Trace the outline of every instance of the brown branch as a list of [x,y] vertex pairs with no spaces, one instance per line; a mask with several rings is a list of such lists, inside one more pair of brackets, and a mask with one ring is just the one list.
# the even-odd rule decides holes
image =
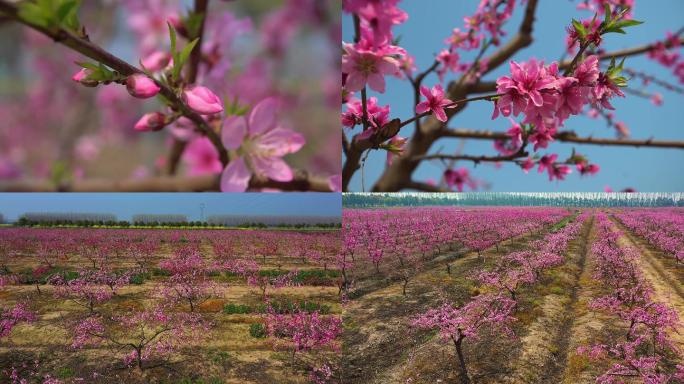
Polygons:
[[[198,41],[190,55],[187,68],[186,83],[191,84],[195,83],[199,69],[202,56],[202,47],[205,24],[208,6],[208,0],[195,0],[194,15],[203,15],[196,36],[189,36],[190,41],[197,37]],[[187,145],[187,142],[174,138],[167,160],[167,167],[166,171],[168,175],[174,175],[176,172],[183,153]]]
[[[33,29],[38,31],[51,38],[55,41],[72,49],[90,58],[106,65],[125,76],[129,76],[135,74],[143,74],[142,70],[135,67],[120,59],[97,45],[92,43],[88,40],[80,37],[68,30],[61,28],[56,28],[50,29],[32,23],[20,17],[16,6],[4,0],[0,0],[0,11],[9,17]],[[154,80],[161,89],[160,93],[168,100],[186,117],[193,121],[218,150],[221,161],[225,166],[229,161],[228,153],[223,146],[220,138],[216,132],[207,124],[201,116],[190,109],[180,98],[175,91],[159,81]]]
[[[656,48],[656,44],[646,44],[648,45],[639,46],[616,51],[599,54],[599,60],[609,60],[614,58],[618,58],[627,57],[638,55],[649,52]],[[671,48],[673,43],[669,40],[664,42],[664,46],[667,48]],[[684,44],[684,38],[680,38],[679,45]],[[564,62],[560,64],[562,68],[570,63]]]
[[345,156],[348,155],[349,149],[350,151],[350,146],[349,141],[343,130],[341,131],[342,141],[342,146],[343,152]]
[[[77,181],[72,183],[63,183],[58,185],[46,180],[0,181],[0,191],[7,192],[186,192],[219,191],[219,175],[204,175],[191,177],[171,177],[167,176],[153,177],[139,180],[135,179],[125,180],[97,179]],[[287,182],[282,182],[256,176],[252,177],[249,184],[251,190],[267,188],[279,189],[285,191],[307,191],[332,192],[326,178],[307,175],[306,171],[296,170],[294,180]]]
[[413,181],[411,181],[406,184],[405,188],[419,191],[428,192],[450,192],[449,190],[441,188],[438,186],[433,185],[421,182]]
[[379,145],[398,134],[400,129],[400,121],[398,118],[391,121],[375,132],[367,139],[359,139],[357,134],[352,140],[347,147],[346,156],[342,171],[342,190],[347,191],[348,185],[353,175],[360,167],[360,163],[363,152],[370,149],[377,149]]
[[[648,147],[684,149],[684,141],[668,141],[648,139],[644,140],[620,139],[599,138],[587,137],[578,137],[574,131],[561,131],[554,136],[555,140],[559,142],[573,143],[590,145],[611,146]],[[488,140],[510,140],[509,136],[502,132],[480,131],[474,130],[450,129],[441,132],[440,137],[464,138]]]
[[489,156],[482,155],[478,156],[455,154],[457,155],[438,154],[419,156],[415,157],[414,159],[419,161],[424,160],[458,160],[471,161],[476,164],[483,162],[495,162],[516,161],[517,159],[525,157],[529,155],[524,149],[525,145],[523,144],[518,151],[509,155]]

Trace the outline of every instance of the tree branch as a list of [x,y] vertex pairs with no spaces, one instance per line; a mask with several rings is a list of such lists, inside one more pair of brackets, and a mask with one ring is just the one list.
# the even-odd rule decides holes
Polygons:
[[518,151],[509,155],[491,156],[479,155],[481,156],[463,155],[458,155],[437,154],[420,156],[415,158],[417,160],[460,160],[471,161],[476,164],[483,162],[498,162],[513,161],[530,155],[524,149],[525,145],[522,145]]
[[[106,65],[123,75],[128,76],[135,74],[143,74],[142,70],[135,67],[120,59],[97,45],[92,43],[86,39],[80,37],[68,30],[61,28],[49,29],[32,23],[21,18],[18,13],[16,6],[5,0],[0,0],[0,11],[9,17],[33,29],[38,31],[51,38],[55,41],[72,49],[90,58]],[[228,164],[229,160],[228,153],[223,146],[220,138],[216,132],[207,124],[201,116],[190,109],[171,88],[156,80],[155,81],[161,89],[160,93],[176,107],[186,117],[193,121],[199,128],[209,139],[218,150],[220,159],[224,166]]]
[[[7,192],[186,192],[219,191],[219,175],[204,175],[191,177],[174,177],[164,176],[141,179],[121,180],[99,179],[78,181],[71,183],[63,183],[59,185],[43,180],[0,181],[0,191]],[[307,191],[332,192],[326,178],[307,175],[306,171],[296,170],[294,180],[287,182],[282,182],[256,176],[251,177],[249,188],[253,190],[266,188],[279,189],[285,191]]]
[[342,171],[342,190],[347,191],[348,185],[353,175],[360,167],[360,163],[363,152],[370,149],[377,148],[382,143],[398,134],[400,129],[400,121],[398,118],[391,121],[367,138],[361,139],[356,135],[348,145],[345,145],[346,137],[343,140],[343,148],[346,147],[345,156],[345,160]]
[[[668,141],[648,139],[644,140],[620,139],[599,138],[587,137],[580,137],[573,131],[561,131],[554,136],[555,140],[559,142],[573,143],[590,145],[609,146],[651,147],[662,148],[684,149],[684,141]],[[510,140],[509,136],[502,132],[480,131],[475,130],[449,129],[441,132],[440,137],[465,138],[487,140]]]
[[449,190],[441,188],[437,186],[421,182],[413,181],[413,180],[409,182],[408,182],[405,188],[419,191],[430,192],[450,192]]

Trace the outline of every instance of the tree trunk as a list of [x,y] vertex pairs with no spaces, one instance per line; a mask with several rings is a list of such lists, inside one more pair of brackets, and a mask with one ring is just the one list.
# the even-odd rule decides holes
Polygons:
[[466,365],[465,360],[463,355],[462,346],[463,337],[459,337],[458,339],[453,339],[457,354],[461,371],[461,384],[470,384],[470,380],[468,374]]

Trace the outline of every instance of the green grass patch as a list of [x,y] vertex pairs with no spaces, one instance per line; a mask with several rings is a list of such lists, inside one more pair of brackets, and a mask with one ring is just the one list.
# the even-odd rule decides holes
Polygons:
[[63,368],[58,368],[55,373],[56,377],[60,379],[65,379],[69,378],[74,377],[76,373],[74,369],[69,367],[61,367]]
[[255,338],[266,338],[267,335],[266,330],[263,324],[259,323],[254,323],[256,324],[251,324],[249,330],[250,336],[254,337]]
[[231,303],[224,305],[223,312],[225,314],[248,314],[253,312],[251,307],[247,305],[241,304],[236,304]]

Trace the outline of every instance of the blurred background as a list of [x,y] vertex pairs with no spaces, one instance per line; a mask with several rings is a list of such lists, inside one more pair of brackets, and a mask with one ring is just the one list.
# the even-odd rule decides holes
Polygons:
[[[130,97],[124,86],[115,84],[88,89],[70,79],[80,68],[74,61],[92,61],[19,24],[0,17],[0,181],[50,180],[56,184],[86,179],[138,179],[163,174],[173,140],[186,140],[187,146],[180,161],[179,176],[217,173],[215,151],[206,138],[189,138],[171,125],[158,132],[135,132],[133,126],[143,113],[158,110],[162,104],[156,99],[143,100]],[[307,143],[298,153],[285,157],[289,165],[325,177],[340,173],[339,114],[339,53],[341,0],[245,0],[227,1],[211,0],[202,48],[206,62],[200,66],[198,83],[208,87],[220,97],[244,105],[252,105],[266,97],[278,96],[285,105],[281,123],[305,135]],[[79,16],[92,41],[131,64],[139,67],[139,60],[158,50],[168,51],[170,46],[166,19],[186,16],[193,7],[192,0],[84,0]]]

